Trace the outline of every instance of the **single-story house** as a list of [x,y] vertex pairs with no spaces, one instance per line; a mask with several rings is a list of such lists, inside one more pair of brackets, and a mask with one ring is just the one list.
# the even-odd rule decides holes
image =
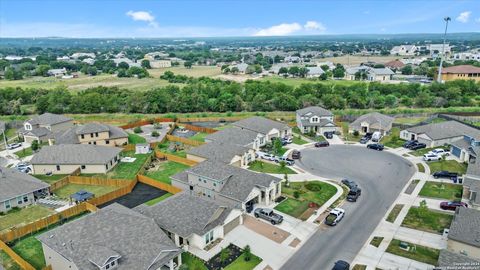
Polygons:
[[[471,80],[480,81],[480,67],[478,67],[471,65],[460,65],[456,66],[446,67],[442,69],[442,73],[441,75],[442,81],[461,80]],[[439,76],[436,73],[435,76]]]
[[459,207],[455,210],[455,214],[448,233],[447,249],[453,252],[463,254],[478,260],[480,259],[480,211],[474,209]]
[[42,147],[40,151],[34,155],[31,161],[34,174],[44,174],[48,173],[59,174],[69,174],[80,168],[81,173],[87,173],[104,174],[111,170],[120,160],[121,148],[83,144],[66,144],[64,145],[55,145]]
[[469,204],[469,206],[478,209],[480,208],[480,159],[474,159],[468,163],[467,171],[464,176],[463,185],[463,200]]
[[282,138],[286,137],[291,136],[292,132],[292,128],[285,123],[280,122],[271,120],[264,117],[255,116],[237,121],[231,125],[241,129],[245,129],[259,133],[265,136],[267,141],[271,141],[274,138]]
[[62,69],[49,69],[47,72],[48,76],[53,76],[59,78],[66,74],[67,74],[67,70],[64,68],[60,68]]
[[334,122],[334,116],[332,112],[324,108],[317,106],[310,106],[296,111],[296,124],[302,134],[307,133],[314,132],[317,134],[322,134],[325,132],[336,132],[337,128]]
[[191,195],[185,192],[181,192],[158,203],[152,206],[141,205],[133,209],[153,219],[178,247],[194,247],[199,249],[203,249],[209,244],[217,239],[222,238],[237,226],[243,223],[242,212],[238,209],[234,209],[211,200]]
[[391,69],[396,71],[400,71],[405,65],[402,61],[398,60],[393,60],[386,63],[385,62],[385,67],[387,67]]
[[365,114],[359,117],[349,125],[349,132],[352,133],[357,130],[360,134],[364,134],[369,132],[373,132],[380,131],[384,136],[391,130],[394,118],[377,112],[373,112],[371,113]]
[[83,125],[74,126],[68,129],[56,132],[51,135],[49,141],[49,145],[58,144],[88,144],[110,146],[120,146],[128,143],[128,133],[121,128],[106,124],[93,122]]
[[41,197],[48,194],[49,185],[28,174],[20,172],[15,169],[0,167],[0,213],[8,212],[10,210],[14,207],[24,207],[33,204],[37,198]]
[[211,134],[207,135],[205,138],[205,142],[209,143],[214,142],[227,143],[234,144],[257,150],[261,147],[266,145],[266,138],[263,134],[253,131],[236,127],[229,127]]
[[21,136],[23,136],[25,142],[30,143],[36,140],[40,142],[47,142],[48,138],[52,133],[61,131],[66,130],[73,127],[73,119],[65,116],[56,114],[49,113],[45,113],[34,117],[24,122],[23,128],[18,131]]
[[245,167],[251,162],[255,161],[255,151],[254,149],[231,143],[218,142],[214,141],[214,142],[204,144],[190,149],[186,151],[187,158],[198,162],[202,162],[206,160],[213,160],[240,167]]
[[63,270],[67,269],[78,270],[93,270],[122,269],[126,270],[137,269],[147,270],[152,269],[173,270],[175,265],[181,265],[181,256],[182,250],[173,243],[153,219],[116,203],[106,207],[46,232],[37,237],[42,246],[46,264],[52,266],[52,270]]
[[367,74],[367,79],[370,81],[388,81],[392,80],[394,74],[395,74],[391,69],[387,68],[369,68]]
[[267,174],[259,173],[213,161],[205,161],[197,165],[175,175],[171,177],[172,185],[190,192],[190,194],[211,199],[221,203],[230,205],[235,208],[246,210],[246,204],[262,204],[268,206],[272,204],[281,194],[281,179]]
[[320,67],[307,67],[308,72],[307,73],[307,77],[312,78],[319,77],[326,72]]
[[438,266],[442,269],[448,269],[457,266],[462,266],[460,265],[466,266],[464,267],[471,266],[473,270],[474,268],[472,267],[476,266],[480,266],[480,260],[475,259],[471,257],[467,256],[463,254],[453,252],[446,249],[442,249],[444,250],[440,250],[440,252],[438,262]]
[[452,120],[438,123],[434,123],[408,128],[400,132],[400,138],[406,140],[417,140],[422,143],[424,143],[429,147],[434,147],[441,146],[446,144],[450,144],[461,139],[466,135],[473,137],[477,137],[479,133],[477,129],[469,126],[457,121]]

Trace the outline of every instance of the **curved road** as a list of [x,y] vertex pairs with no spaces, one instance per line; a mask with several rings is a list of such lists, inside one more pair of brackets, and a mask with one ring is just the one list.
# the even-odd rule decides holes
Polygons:
[[346,217],[336,227],[328,227],[322,224],[312,237],[283,265],[282,270],[315,270],[332,269],[335,260],[341,259],[351,262],[367,240],[385,214],[388,209],[398,196],[407,182],[413,175],[415,171],[412,163],[397,155],[387,152],[374,151],[361,146],[343,145],[333,145],[329,147],[316,149],[306,149],[302,151],[302,160],[296,163],[303,169],[313,174],[338,180],[348,178],[356,181],[362,189],[362,194],[356,203],[345,202],[342,208],[346,210]]

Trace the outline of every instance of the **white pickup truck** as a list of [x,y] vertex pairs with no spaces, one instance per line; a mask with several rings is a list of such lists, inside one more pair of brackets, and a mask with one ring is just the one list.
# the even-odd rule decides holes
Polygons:
[[331,210],[329,214],[325,219],[325,224],[332,226],[334,226],[338,224],[343,218],[345,213],[345,210],[341,208],[335,208]]

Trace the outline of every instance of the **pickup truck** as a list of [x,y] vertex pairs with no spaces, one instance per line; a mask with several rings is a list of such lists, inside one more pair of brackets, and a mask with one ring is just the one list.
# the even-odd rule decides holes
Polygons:
[[330,211],[329,215],[325,218],[325,224],[332,226],[334,226],[338,224],[343,218],[345,213],[345,210],[340,208],[334,208],[334,209]]
[[290,166],[294,165],[295,161],[293,159],[282,157],[275,157],[274,161],[277,163],[283,162],[282,161],[286,163],[286,165]]
[[254,216],[257,218],[261,218],[268,221],[273,225],[274,225],[282,223],[284,217],[276,213],[271,209],[261,208],[256,208],[254,211]]
[[438,171],[434,173],[433,172],[433,177],[437,179],[440,178],[450,178],[448,179],[456,178],[458,177],[458,173],[454,172],[444,171]]

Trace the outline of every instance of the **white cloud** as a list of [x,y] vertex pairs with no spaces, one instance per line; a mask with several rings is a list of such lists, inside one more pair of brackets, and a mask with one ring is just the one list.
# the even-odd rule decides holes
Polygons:
[[130,17],[135,21],[144,21],[150,23],[148,24],[154,27],[158,27],[158,23],[155,21],[155,17],[149,12],[145,11],[133,11],[131,10],[127,12],[126,15]]
[[314,21],[308,21],[303,25],[297,22],[289,23],[284,23],[277,25],[272,26],[267,28],[259,29],[253,33],[253,36],[286,36],[294,34],[312,34],[312,32],[319,34],[326,32],[326,27],[322,23]]
[[304,26],[305,29],[308,30],[314,30],[325,31],[326,29],[324,25],[323,24],[316,21],[307,21]]
[[477,23],[480,23],[480,17],[475,20]]
[[458,21],[462,23],[467,23],[469,20],[471,13],[471,11],[467,11],[460,13],[460,15],[455,19]]

